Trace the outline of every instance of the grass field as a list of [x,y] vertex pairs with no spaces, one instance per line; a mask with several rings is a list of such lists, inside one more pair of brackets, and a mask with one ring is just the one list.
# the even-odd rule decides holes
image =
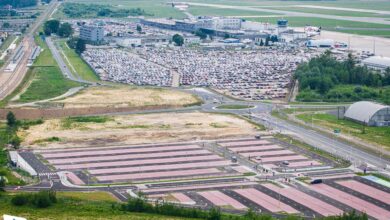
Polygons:
[[31,72],[32,76],[31,83],[20,96],[17,101],[22,103],[35,101],[47,99],[55,97],[65,93],[71,88],[76,87],[82,84],[66,79],[62,74],[58,66],[46,44],[44,42],[40,37],[36,36],[35,39],[39,46],[40,45],[43,50],[33,65]]
[[0,49],[0,53],[1,53],[7,49],[16,37],[15,35],[9,35],[3,43],[1,44]]
[[[332,15],[341,16],[360,17],[389,17],[390,15],[385,15],[376,13],[366,12],[350,11],[340,10],[320,9],[315,8],[297,7],[292,6],[290,7],[273,7],[268,9],[272,9],[286,11],[298,12],[309,13],[321,14]],[[262,6],[258,7],[261,8],[261,7]]]
[[185,18],[186,16],[181,12],[173,8],[164,0],[130,0],[132,1],[124,0],[114,0],[110,1],[100,0],[93,1],[87,0],[70,0],[66,2],[73,2],[89,4],[93,3],[96,4],[109,4],[119,8],[139,8],[144,9],[146,13],[154,15],[151,17],[164,17],[181,18]]
[[57,192],[57,196],[74,199],[81,200],[94,201],[113,202],[118,202],[118,199],[111,194],[107,192],[95,191],[97,192]]
[[361,35],[365,35],[390,37],[390,30],[383,30],[385,31],[377,30],[340,30],[336,27],[353,28],[390,28],[390,25],[378,24],[369,23],[363,22],[357,22],[340,20],[332,19],[316,18],[306,17],[287,17],[279,16],[281,17],[257,18],[248,18],[248,20],[264,22],[275,24],[278,20],[283,18],[288,20],[289,26],[296,27],[302,27],[308,25],[317,26],[321,26],[325,30],[341,32],[346,33],[352,33]]
[[225,9],[209,7],[199,6],[190,6],[188,10],[190,13],[196,16],[202,15],[215,16],[235,16],[239,17],[242,16],[254,16],[273,15],[277,15],[277,13],[260,12],[254,11],[248,11],[236,9]]
[[[113,205],[119,206],[112,201],[91,201],[94,199],[83,198],[86,196],[70,196],[73,198],[69,198],[69,194],[80,195],[80,193],[57,193],[58,202],[52,206],[42,209],[38,209],[31,206],[23,206],[19,207],[11,205],[10,199],[12,198],[10,194],[0,195],[0,213],[24,217],[31,220],[38,219],[75,220],[95,220],[99,219],[120,220],[168,220],[185,219],[183,218],[179,218],[163,216],[151,214],[132,213],[120,211],[116,208],[113,208]],[[100,198],[102,194],[91,193],[87,196],[91,198]]]
[[98,77],[90,67],[90,66],[86,64],[82,58],[72,49],[68,47],[65,40],[61,40],[57,42],[60,48],[63,52],[64,53],[60,55],[65,55],[66,57],[63,56],[65,61],[70,69],[74,75],[78,75],[83,79],[85,80],[94,82],[99,81]]
[[387,150],[390,150],[390,127],[364,127],[365,133],[363,133],[363,125],[351,121],[345,120],[338,120],[336,116],[328,114],[323,113],[315,114],[307,113],[302,114],[298,114],[297,118],[308,123],[312,123],[328,129],[332,131],[335,129],[340,129],[342,134],[354,136],[366,141],[379,144],[385,146]]
[[376,10],[385,10],[390,11],[390,5],[387,1],[383,0],[364,0],[360,1],[352,0],[334,0],[330,1],[306,0],[273,0],[272,1],[268,0],[242,0],[238,1],[232,0],[191,0],[188,2],[196,2],[218,4],[222,4],[242,6],[255,6],[259,7],[264,6],[282,6],[305,5],[313,5],[334,7],[347,8],[367,9]]

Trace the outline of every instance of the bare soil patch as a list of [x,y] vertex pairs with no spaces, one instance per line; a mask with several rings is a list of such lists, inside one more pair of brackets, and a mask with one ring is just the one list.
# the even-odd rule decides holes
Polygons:
[[185,106],[197,104],[199,101],[194,95],[176,90],[157,88],[146,88],[122,87],[93,87],[86,89],[75,95],[62,100],[56,101],[58,103],[63,103],[65,108],[74,108],[97,107],[130,107],[153,106],[166,105]]
[[92,122],[69,122],[67,118],[46,120],[43,124],[31,127],[27,130],[20,133],[24,140],[23,145],[30,147],[72,147],[123,144],[133,144],[156,143],[183,141],[217,139],[231,137],[243,137],[256,134],[257,129],[255,126],[242,119],[230,115],[203,113],[196,112],[194,113],[169,113],[117,116],[107,117],[106,121],[98,123]]

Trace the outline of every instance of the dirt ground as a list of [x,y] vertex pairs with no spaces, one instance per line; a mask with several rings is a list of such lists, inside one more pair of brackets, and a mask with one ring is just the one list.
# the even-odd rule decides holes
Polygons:
[[[110,117],[104,123],[78,122],[66,123],[66,119],[54,119],[46,120],[43,124],[30,127],[28,130],[20,133],[24,140],[22,145],[28,147],[45,147],[49,148],[56,147],[70,147],[91,146],[121,144],[131,144],[154,143],[199,140],[206,140],[224,138],[241,137],[253,135],[257,132],[256,127],[244,120],[228,115],[203,113],[196,112],[192,113],[166,113],[137,115],[115,116]],[[49,138],[57,137],[55,141],[47,141]]]
[[166,105],[184,106],[194,104],[200,101],[196,97],[191,94],[175,90],[152,88],[142,88],[122,87],[93,87],[86,89],[75,95],[62,100],[56,101],[58,103],[63,103],[65,108],[74,108],[97,107],[130,107]]

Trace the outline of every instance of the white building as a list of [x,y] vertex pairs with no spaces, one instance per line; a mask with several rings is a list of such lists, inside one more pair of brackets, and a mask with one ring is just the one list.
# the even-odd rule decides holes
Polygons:
[[215,17],[200,17],[197,22],[197,26],[198,28],[202,28],[218,30],[237,30],[241,29],[242,20],[239,18],[216,17]]
[[386,106],[381,104],[376,103],[367,101],[361,101],[353,104],[348,108],[344,115],[345,118],[352,120],[359,123],[365,124],[369,126],[390,126],[390,106]]
[[104,39],[104,29],[102,26],[88,25],[84,25],[80,27],[80,38],[83,40],[93,43],[101,43]]
[[366,59],[362,60],[362,64],[363,64],[369,68],[377,70],[384,71],[387,69],[385,68],[390,68],[390,58],[388,57],[377,56],[373,56]]

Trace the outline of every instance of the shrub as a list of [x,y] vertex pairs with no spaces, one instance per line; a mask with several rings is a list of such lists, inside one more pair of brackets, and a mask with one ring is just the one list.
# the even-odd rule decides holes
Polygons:
[[26,205],[29,201],[30,195],[28,194],[19,194],[15,196],[11,199],[11,203],[16,206],[21,206]]

